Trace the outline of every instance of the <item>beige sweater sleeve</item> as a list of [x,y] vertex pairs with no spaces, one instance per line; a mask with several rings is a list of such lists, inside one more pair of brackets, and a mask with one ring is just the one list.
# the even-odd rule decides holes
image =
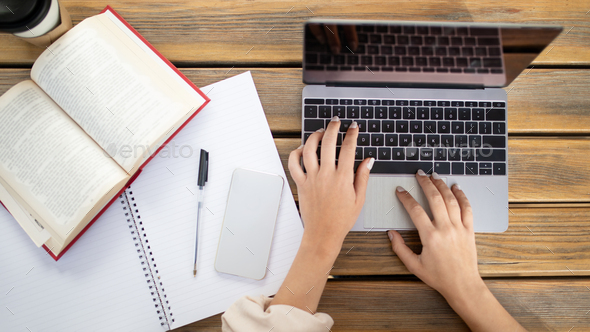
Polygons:
[[313,315],[309,312],[287,305],[277,305],[269,306],[272,299],[261,295],[257,297],[244,296],[231,305],[221,318],[223,332],[259,331],[265,331],[279,332],[286,331],[327,332],[333,325],[334,321],[328,314],[322,313],[317,313]]

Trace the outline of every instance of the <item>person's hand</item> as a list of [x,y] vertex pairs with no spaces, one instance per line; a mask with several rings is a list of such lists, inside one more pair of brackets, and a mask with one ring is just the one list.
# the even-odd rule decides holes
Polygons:
[[470,296],[484,285],[478,271],[477,257],[473,224],[472,210],[467,198],[458,185],[454,185],[451,190],[443,180],[435,172],[430,179],[421,169],[416,176],[428,200],[434,220],[430,219],[423,209],[407,191],[400,187],[396,189],[397,196],[407,210],[417,229],[423,246],[422,253],[418,256],[407,246],[399,233],[395,231],[387,231],[392,243],[392,248],[409,270],[427,284],[439,292],[449,301],[465,296]]
[[[298,189],[300,212],[304,223],[304,239],[311,239],[310,243],[324,244],[328,247],[340,249],[345,236],[353,226],[359,215],[365,200],[365,194],[370,171],[375,158],[367,158],[359,166],[355,177],[354,168],[356,144],[358,133],[358,127],[355,121],[351,124],[344,138],[339,156],[338,165],[335,164],[336,147],[337,137],[341,123],[338,117],[333,117],[326,130],[321,129],[309,136],[305,145],[291,152],[288,165],[289,169]],[[322,141],[321,152],[321,165],[319,165],[316,151],[320,140]],[[302,155],[306,174],[299,163]]]
[[[312,33],[323,46],[327,42],[330,47],[331,52],[334,54],[338,54],[341,50],[344,51],[338,32],[339,25],[333,24],[322,24],[310,23],[309,28]],[[358,38],[355,25],[341,25],[347,41],[348,46],[352,52],[356,51],[358,44]]]

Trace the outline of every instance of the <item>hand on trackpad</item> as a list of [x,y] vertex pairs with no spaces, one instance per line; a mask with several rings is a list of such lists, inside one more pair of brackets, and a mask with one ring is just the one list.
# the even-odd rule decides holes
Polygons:
[[[415,176],[399,176],[393,177],[390,176],[386,177],[370,177],[368,184],[365,203],[364,207],[365,209],[364,228],[412,229],[416,229],[409,215],[397,197],[395,192],[397,186],[401,186],[410,193],[424,209],[432,220],[432,214],[427,200]],[[441,179],[446,183],[446,178]]]

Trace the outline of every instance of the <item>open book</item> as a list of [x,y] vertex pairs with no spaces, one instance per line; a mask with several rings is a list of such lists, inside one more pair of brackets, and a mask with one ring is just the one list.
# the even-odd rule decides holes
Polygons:
[[[38,247],[43,245],[56,260],[136,177],[147,162],[210,100],[108,6],[104,12],[81,22],[44,51],[32,67],[30,80],[19,83],[0,97],[0,200]],[[177,151],[163,151],[160,153],[181,154],[190,152],[181,148]]]

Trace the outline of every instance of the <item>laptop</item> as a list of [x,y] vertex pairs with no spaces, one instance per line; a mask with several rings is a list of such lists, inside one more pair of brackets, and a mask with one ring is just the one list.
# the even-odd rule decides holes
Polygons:
[[333,116],[339,116],[341,124],[337,145],[337,157],[348,126],[355,120],[359,126],[355,167],[365,158],[376,158],[368,185],[365,205],[352,231],[384,231],[388,229],[416,229],[395,193],[395,187],[400,185],[410,192],[432,218],[425,196],[415,178],[415,173],[420,169],[429,174],[436,171],[449,186],[459,184],[472,204],[475,232],[504,232],[508,227],[508,180],[509,170],[507,136],[507,93],[501,88],[510,84],[562,30],[560,26],[471,23],[458,23],[313,19],[305,23],[303,57],[303,82],[307,84],[302,93],[302,142],[318,129],[326,127]]

